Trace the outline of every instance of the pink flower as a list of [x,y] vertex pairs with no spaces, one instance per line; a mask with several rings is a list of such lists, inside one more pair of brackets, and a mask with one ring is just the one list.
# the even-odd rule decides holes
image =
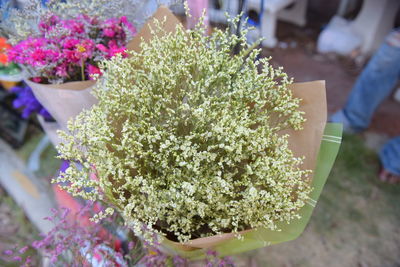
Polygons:
[[40,83],[42,80],[42,78],[38,77],[33,77],[32,80],[33,82]]
[[59,17],[53,14],[48,14],[43,17],[43,18],[39,23],[38,27],[41,32],[44,33],[54,28],[55,25],[60,21]]
[[71,34],[76,35],[84,34],[86,32],[84,23],[80,21],[81,17],[79,17],[76,19],[65,20],[61,23],[63,27],[70,30],[71,32]]
[[62,63],[64,64],[58,65],[59,66],[55,67],[56,75],[60,76],[61,77],[68,77],[68,65],[66,63]]
[[102,75],[102,74],[101,70],[97,67],[93,65],[89,64],[87,66],[87,71],[89,75],[89,77],[92,81],[94,79],[93,75],[98,74],[98,75]]
[[95,48],[95,44],[93,40],[89,39],[85,39],[81,41],[80,42],[80,43],[76,45],[76,50],[79,55],[84,58],[86,58],[86,59],[91,57]]
[[95,44],[93,40],[89,39],[77,40],[79,39],[69,38],[70,39],[65,39],[65,41],[62,46],[63,46],[63,56],[65,60],[67,63],[80,64],[83,62],[81,61],[86,61],[87,59],[92,57],[95,48]]
[[115,36],[116,32],[111,28],[107,28],[103,30],[103,35],[107,37],[110,37],[111,38]]
[[125,47],[118,47],[118,46],[114,40],[112,40],[108,42],[108,48],[102,44],[98,44],[96,47],[101,51],[105,53],[107,59],[109,59],[115,55],[118,54],[122,54],[123,58],[127,56],[126,49]]
[[44,62],[45,64],[46,55],[45,51],[44,51],[40,48],[39,48],[35,50],[35,53],[32,53],[32,58],[35,62],[39,62],[42,66]]
[[128,21],[126,16],[122,16],[120,19],[120,23],[124,25],[130,30],[131,34],[136,34],[136,28]]
[[[77,79],[77,73],[81,72],[82,64],[86,65],[91,62],[110,58],[117,54],[127,57],[125,46],[128,32],[135,33],[136,31],[133,25],[129,23],[126,17],[117,18],[113,18],[102,21],[97,18],[81,14],[72,19],[64,20],[53,14],[47,13],[38,24],[39,30],[39,35],[30,37],[20,42],[8,51],[8,56],[11,61],[23,65],[32,71],[37,82],[44,82],[56,80],[61,80],[66,81],[70,79]],[[87,74],[101,74],[100,70],[95,66],[88,65]]]
[[107,20],[103,22],[102,27],[103,30],[102,35],[105,37],[112,38],[120,43],[121,42],[125,42],[126,40],[127,33],[125,30],[124,26],[132,33],[130,34],[134,34],[136,33],[136,29],[132,24],[128,22],[127,18],[124,16],[118,19],[116,18],[107,19]]
[[74,38],[68,38],[64,39],[64,40],[62,44],[62,47],[66,49],[74,49],[75,47],[79,42],[79,40]]

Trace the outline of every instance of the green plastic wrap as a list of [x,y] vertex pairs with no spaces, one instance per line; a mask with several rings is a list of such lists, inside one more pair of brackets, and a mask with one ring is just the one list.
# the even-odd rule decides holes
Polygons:
[[[271,245],[293,240],[299,237],[304,230],[309,221],[335,160],[338,153],[342,138],[342,124],[327,123],[326,125],[317,159],[317,164],[314,173],[314,177],[312,183],[313,190],[310,195],[310,198],[306,205],[299,211],[301,218],[294,220],[289,224],[285,223],[277,224],[282,231],[274,231],[263,228],[254,229],[243,234],[244,238],[240,240],[236,238],[229,239],[222,242],[211,249],[215,251],[222,257],[244,252]],[[199,249],[188,251],[180,249],[171,241],[164,239],[161,245],[163,250],[170,254],[176,254],[191,260],[196,260],[204,258],[207,251],[204,249]]]

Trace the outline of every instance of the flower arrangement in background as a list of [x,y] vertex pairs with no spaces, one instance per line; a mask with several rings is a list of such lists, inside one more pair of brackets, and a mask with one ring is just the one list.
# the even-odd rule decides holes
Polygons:
[[[46,234],[40,234],[42,238],[22,247],[15,246],[0,253],[3,255],[8,262],[16,262],[25,267],[36,266],[40,260],[32,257],[27,252],[34,249],[40,252],[44,259],[48,259],[51,266],[68,266],[72,267],[93,266],[102,266],[119,267],[136,266],[139,262],[139,266],[153,267],[157,266],[161,267],[165,266],[184,267],[188,266],[188,261],[178,256],[169,256],[147,243],[143,243],[135,237],[129,235],[129,229],[124,229],[118,224],[119,218],[116,217],[104,219],[98,223],[87,223],[89,218],[93,213],[93,207],[95,203],[89,202],[74,214],[69,208],[51,209],[51,216],[43,218],[54,223],[54,227]],[[204,266],[211,267],[233,267],[234,263],[229,257],[219,258],[216,252],[208,251],[207,257],[204,261]],[[116,227],[120,227],[119,231],[111,230]],[[119,233],[114,235],[112,232]],[[122,241],[121,236],[124,236]]]
[[10,60],[21,65],[29,74],[33,81],[41,83],[61,83],[69,81],[82,81],[90,79],[92,74],[101,74],[98,68],[98,64],[101,60],[110,58],[116,54],[120,54],[124,57],[126,56],[125,47],[128,35],[135,33],[135,28],[132,24],[128,22],[126,17],[114,18],[103,20],[85,15],[81,14],[72,19],[63,19],[53,14],[47,14],[38,24],[39,34],[35,36],[31,36],[26,39],[19,42],[8,50],[8,55]]
[[[0,35],[8,38],[11,44],[13,45],[32,36],[38,35],[38,26],[42,18],[52,14],[63,19],[73,19],[79,14],[84,14],[90,17],[95,17],[101,20],[126,16],[129,21],[138,28],[151,15],[146,8],[149,1],[137,0],[70,0],[66,1],[62,0],[47,0],[45,4],[40,0],[25,0],[23,5],[18,8],[14,8],[11,3],[12,1],[6,1],[0,8]],[[175,0],[163,0],[162,3],[167,6],[173,2],[180,2]]]
[[32,90],[29,86],[25,85],[15,86],[10,91],[17,95],[13,102],[13,107],[17,109],[22,109],[22,114],[21,114],[23,118],[27,119],[33,114],[38,114],[42,116],[45,120],[49,121],[53,120],[52,116],[48,112],[40,103],[33,94]]
[[[141,52],[133,52],[130,58],[114,57],[101,65],[106,71],[94,91],[99,101],[92,109],[83,111],[69,126],[70,133],[62,132],[61,137],[64,141],[59,147],[60,158],[80,162],[82,169],[72,165],[55,181],[70,183],[63,188],[76,195],[89,199],[100,199],[118,211],[136,234],[147,238],[156,232],[183,243],[191,239],[261,227],[278,231],[277,222],[288,222],[299,217],[298,210],[305,205],[310,189],[307,177],[310,171],[301,169],[302,158],[295,157],[288,146],[288,135],[282,134],[285,129],[301,129],[304,121],[303,114],[299,109],[300,99],[295,98],[288,87],[292,80],[280,69],[275,69],[268,63],[268,59],[257,59],[260,51],[246,44],[246,31],[239,37],[232,35],[227,31],[217,30],[209,37],[204,35],[203,27],[197,27],[193,30],[184,30],[182,25],[176,25],[176,32],[166,34],[158,22],[155,35],[150,43],[142,43]],[[244,48],[238,55],[232,55],[232,49],[237,46]],[[92,172],[96,172],[97,180],[89,179]],[[90,192],[83,190],[86,186],[92,188]]]
[[[100,242],[108,246],[112,245],[111,240],[102,240],[97,236],[100,229],[100,224],[94,224],[90,226],[80,224],[82,217],[86,216],[89,210],[88,205],[78,213],[73,215],[75,219],[74,221],[68,219],[68,216],[71,216],[69,208],[52,209],[52,215],[43,219],[54,222],[54,228],[46,234],[41,234],[42,239],[37,240],[26,246],[20,249],[17,248],[4,251],[3,254],[8,256],[10,261],[15,261],[19,262],[24,266],[30,266],[32,259],[29,257],[25,257],[25,253],[30,247],[41,251],[44,258],[48,258],[52,265],[58,264],[66,266],[88,266],[88,260],[90,262],[95,255],[92,253]],[[121,257],[120,253],[116,252],[117,257]]]

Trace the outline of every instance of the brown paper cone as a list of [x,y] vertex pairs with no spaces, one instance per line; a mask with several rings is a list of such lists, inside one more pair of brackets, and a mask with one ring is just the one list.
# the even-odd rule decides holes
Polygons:
[[[317,156],[325,127],[327,116],[327,110],[325,86],[325,81],[316,81],[312,82],[298,83],[290,85],[295,97],[302,99],[299,109],[305,112],[306,121],[303,125],[304,129],[299,131],[289,130],[282,132],[290,135],[289,142],[289,146],[296,157],[305,157],[304,161],[301,167],[308,170],[314,170],[316,165]],[[170,10],[164,7],[160,7],[157,11],[136,37],[131,42],[128,46],[131,50],[140,51],[140,43],[142,40],[147,42],[151,41],[152,36],[150,29],[154,23],[154,18],[161,21],[165,20],[164,29],[166,33],[170,32],[174,32],[179,21],[171,12]],[[193,239],[188,242],[183,244],[169,240],[167,242],[172,245],[178,250],[189,251],[199,249],[207,249],[212,248],[224,241],[235,238],[234,233],[228,233],[209,237]],[[251,229],[239,233],[243,233],[255,230]],[[310,175],[310,182],[314,176]]]
[[97,103],[97,99],[90,93],[95,83],[95,81],[70,82],[62,84],[41,84],[26,80],[25,82],[31,87],[34,94],[38,101],[42,104],[58,123],[62,130],[67,130],[67,124],[68,120],[75,117],[84,109],[89,109],[93,104]]
[[142,41],[149,42],[153,36],[151,33],[151,29],[155,29],[154,19],[161,21],[165,20],[163,27],[166,33],[175,32],[176,26],[178,24],[181,22],[173,15],[169,9],[164,6],[160,6],[154,14],[149,20],[142,28],[139,32],[127,45],[127,50],[132,50],[137,52],[140,51],[140,44]]
[[47,122],[42,116],[38,115],[37,118],[42,128],[45,132],[47,136],[48,136],[54,147],[58,146],[61,142],[62,141],[60,137],[58,136],[57,131],[61,129],[59,125],[56,121],[52,122]]

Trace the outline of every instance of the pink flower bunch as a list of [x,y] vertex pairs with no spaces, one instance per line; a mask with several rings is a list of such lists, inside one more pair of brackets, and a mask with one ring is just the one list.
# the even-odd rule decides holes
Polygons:
[[[111,218],[104,219],[99,223],[95,223],[89,222],[88,218],[92,216],[99,203],[89,202],[79,210],[74,212],[70,208],[51,209],[52,215],[43,219],[54,223],[54,227],[46,234],[40,234],[41,238],[21,248],[17,245],[0,253],[6,262],[13,263],[19,263],[22,267],[38,266],[38,259],[28,254],[34,249],[41,252],[41,255],[49,259],[51,266],[87,267],[94,266],[107,266],[120,267],[142,265],[148,267],[164,267],[168,266],[183,267],[189,266],[189,262],[185,259],[177,255],[173,256],[166,255],[158,248],[159,244],[155,235],[153,244],[140,240],[129,233],[128,228],[119,226],[123,219],[114,214]],[[234,262],[228,257],[222,258],[214,251],[207,251],[203,266],[210,267],[235,267]]]
[[[30,250],[35,249],[41,252],[42,255],[50,260],[51,266],[68,266],[72,267],[97,266],[112,266],[121,267],[128,266],[126,259],[124,257],[124,252],[117,237],[110,234],[104,234],[105,230],[101,224],[90,223],[92,224],[81,223],[86,221],[87,217],[92,215],[94,203],[88,203],[79,212],[72,214],[68,208],[52,209],[52,215],[43,219],[54,223],[54,227],[47,234],[40,234],[41,239],[34,241],[30,244],[19,249],[17,245],[10,249],[6,250],[1,253],[7,262],[14,262],[26,267],[38,265],[32,263],[36,260],[26,254]],[[136,244],[131,242],[127,245],[137,250],[132,249],[131,259],[141,260],[142,252],[135,248]],[[106,222],[106,225],[111,224],[112,220]],[[69,255],[73,255],[72,259]]]
[[93,74],[101,74],[98,64],[101,60],[110,58],[117,54],[122,54],[123,58],[127,56],[126,47],[128,36],[133,36],[136,32],[135,27],[127,21],[126,17],[108,19],[103,21],[96,18],[81,14],[72,19],[60,19],[58,16],[49,14],[42,19],[38,25],[39,31],[38,36],[33,36],[18,43],[8,51],[8,55],[11,61],[20,64],[25,67],[34,79],[32,80],[44,83],[49,83],[86,80],[91,79]]

